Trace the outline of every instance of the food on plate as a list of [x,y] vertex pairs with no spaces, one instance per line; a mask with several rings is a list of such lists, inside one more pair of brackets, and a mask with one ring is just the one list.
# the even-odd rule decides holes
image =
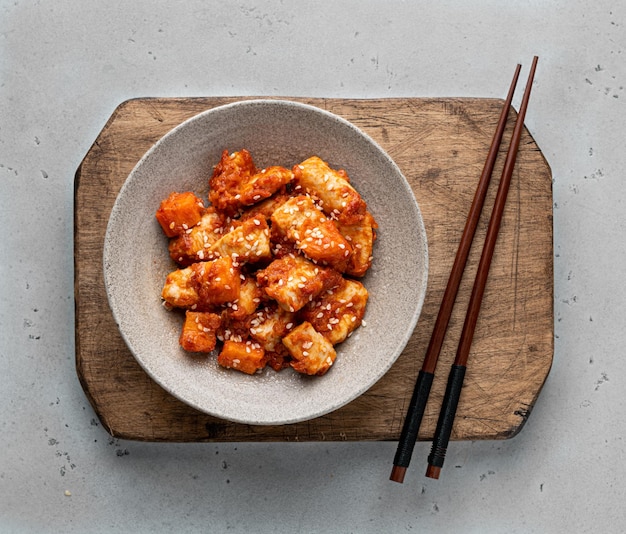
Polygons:
[[252,375],[268,367],[278,371],[288,367],[301,374],[321,376],[329,370],[337,357],[335,346],[343,342],[362,324],[369,295],[361,280],[371,266],[377,225],[364,200],[352,185],[346,172],[333,169],[319,157],[313,156],[289,169],[277,165],[258,169],[249,151],[243,149],[232,153],[224,151],[209,180],[208,206],[193,192],[173,192],[157,207],[156,218],[169,240],[168,252],[177,267],[167,275],[160,295],[166,308],[184,310],[185,317],[179,341],[185,351],[201,353],[218,352],[217,363],[223,367]]

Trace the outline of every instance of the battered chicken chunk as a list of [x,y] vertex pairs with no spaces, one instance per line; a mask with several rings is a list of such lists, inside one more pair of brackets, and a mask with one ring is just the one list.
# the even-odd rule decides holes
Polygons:
[[351,276],[362,277],[370,268],[373,258],[373,246],[376,239],[376,229],[378,226],[373,216],[367,211],[362,221],[356,224],[348,225],[337,222],[338,229],[341,233],[351,245],[351,252],[347,262],[345,273]]
[[214,313],[206,312],[197,312],[186,310],[185,319],[179,342],[183,349],[190,352],[196,352],[209,353],[215,349],[217,341],[216,334],[221,323],[220,316]]
[[302,256],[294,255],[289,255],[279,259],[275,260],[266,268],[257,272],[257,281],[268,296],[276,300],[281,307],[287,311],[294,312],[299,310],[323,291],[339,284],[342,278],[341,274],[334,269],[321,267],[316,265]]
[[367,207],[365,202],[350,183],[347,173],[333,169],[319,157],[314,156],[293,167],[295,183],[303,188],[305,192],[320,199],[322,208],[327,215],[337,219],[344,224],[358,224],[365,215]]
[[241,282],[239,268],[235,267],[230,256],[206,262],[197,262],[186,268],[177,270],[168,275],[162,291],[162,297],[166,303],[173,307],[187,308],[203,310],[212,310],[215,305],[232,301],[239,296]]
[[235,215],[244,208],[270,197],[293,180],[293,172],[283,167],[273,166],[257,171],[249,153],[246,149],[230,154],[225,150],[219,163],[215,168],[209,183],[210,190],[209,197],[211,204],[221,211],[231,216]]
[[259,216],[248,219],[237,225],[232,227],[232,230],[226,233],[215,242],[209,249],[208,253],[210,257],[232,257],[238,262],[255,263],[264,260],[271,259],[270,236],[269,228],[266,220],[264,216],[260,215]]
[[212,206],[205,209],[199,222],[194,226],[187,229],[179,236],[172,239],[169,244],[169,249],[170,257],[181,266],[187,266],[193,263],[209,259],[209,249],[220,237],[223,231],[224,223],[224,216],[217,212]]
[[301,312],[303,319],[307,321],[333,345],[343,342],[353,331],[361,325],[365,311],[368,298],[368,293],[363,284],[357,281],[346,279],[342,279],[341,283],[336,287],[325,292],[316,300],[307,305]]
[[237,370],[247,374],[253,374],[262,369],[266,366],[267,360],[264,349],[257,344],[250,341],[238,341],[226,340],[217,360],[219,365]]
[[200,221],[204,207],[201,199],[191,192],[172,192],[167,199],[162,201],[156,213],[156,217],[166,236],[171,237],[183,234],[186,230],[194,226]]
[[315,330],[309,322],[304,322],[299,325],[290,333],[284,337],[283,342],[293,359],[291,363],[292,368],[298,372],[309,375],[323,375],[330,369],[336,358],[336,353],[332,344],[323,336]]
[[273,229],[284,236],[286,240],[294,243],[296,248],[310,259],[323,265],[329,265],[340,272],[345,271],[353,249],[350,244],[339,231],[333,221],[329,220],[316,206],[311,198],[305,195],[300,195],[292,198],[283,204],[273,212],[271,219]]
[[257,311],[250,325],[250,334],[252,338],[263,346],[266,351],[276,351],[282,339],[295,325],[295,314],[285,310],[278,306],[273,302],[268,302],[265,306]]

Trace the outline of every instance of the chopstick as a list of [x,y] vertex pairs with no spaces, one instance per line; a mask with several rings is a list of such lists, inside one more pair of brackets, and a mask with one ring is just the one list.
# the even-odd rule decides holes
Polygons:
[[507,154],[491,217],[489,223],[465,320],[455,359],[450,372],[430,454],[428,460],[427,477],[438,479],[443,465],[460,397],[469,354],[494,251],[517,155],[538,58],[534,56],[527,83]]
[[501,111],[497,125],[469,212],[457,251],[423,363],[422,367],[418,375],[397,448],[390,480],[402,483],[411,458],[421,424],[434,377],[437,364],[450,318],[482,209],[505,128],[509,111],[522,65],[518,64],[515,71],[506,99]]

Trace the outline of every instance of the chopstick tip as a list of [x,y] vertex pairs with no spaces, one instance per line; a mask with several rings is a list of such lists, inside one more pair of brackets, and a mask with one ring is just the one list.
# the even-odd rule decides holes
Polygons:
[[395,482],[402,483],[403,483],[404,478],[406,471],[406,467],[402,467],[400,466],[394,465],[390,476],[390,480]]
[[426,475],[427,477],[435,479],[439,479],[441,468],[436,466],[430,465],[429,464],[427,470]]

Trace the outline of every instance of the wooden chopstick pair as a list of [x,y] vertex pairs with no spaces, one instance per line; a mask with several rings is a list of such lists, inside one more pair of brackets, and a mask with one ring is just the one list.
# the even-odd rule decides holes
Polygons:
[[[437,363],[447,328],[483,205],[505,128],[508,115],[521,67],[517,65],[508,94],[500,115],[498,123],[472,203],[442,301],[422,367],[419,373],[404,423],[395,457],[390,479],[399,483],[403,482],[414,448],[432,384]],[[451,368],[428,462],[426,476],[437,479],[443,465],[460,397],[470,349],[503,213],[515,163],[538,58],[534,56],[528,80],[509,147],[488,228],[455,360]]]

